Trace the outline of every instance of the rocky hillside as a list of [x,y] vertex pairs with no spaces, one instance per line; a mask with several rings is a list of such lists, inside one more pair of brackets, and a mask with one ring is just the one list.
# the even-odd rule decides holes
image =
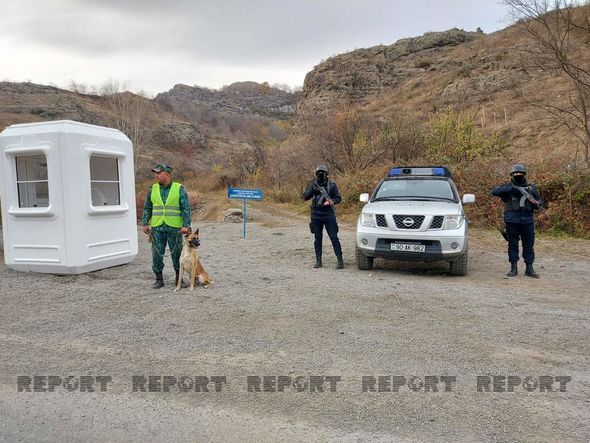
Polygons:
[[449,60],[445,63],[436,63],[437,60],[445,59],[453,48],[482,36],[482,34],[453,29],[448,31],[427,33],[420,37],[402,39],[389,46],[382,45],[334,56],[319,64],[306,76],[299,111],[306,112],[324,108],[336,100],[344,98],[364,101],[388,93],[409,81],[421,77],[426,70],[436,70],[440,73],[448,72],[455,66],[461,64],[461,60]]
[[[221,91],[178,85],[170,91],[158,95],[155,100],[125,92],[106,96],[86,95],[50,86],[27,83],[0,82],[0,131],[11,124],[67,119],[119,128],[129,136],[134,144],[136,156],[136,167],[139,177],[150,173],[148,166],[159,160],[190,170],[209,169],[215,164],[224,164],[233,154],[242,152],[251,140],[252,127],[257,129],[272,127],[277,118],[282,118],[294,111],[295,95],[281,90],[252,82],[247,82],[231,85]],[[282,130],[275,128],[275,137],[284,137]],[[178,161],[179,156],[183,158],[182,165]]]
[[[435,112],[446,109],[471,116],[483,132],[506,131],[510,133],[510,154],[515,159],[530,161],[546,158],[572,159],[579,145],[565,125],[558,125],[532,103],[549,97],[555,105],[566,104],[571,96],[563,79],[546,70],[528,67],[520,49],[527,44],[522,33],[514,26],[489,35],[455,29],[400,40],[392,44],[360,49],[328,58],[307,74],[302,92],[296,94],[256,82],[238,82],[217,90],[179,84],[151,99],[126,93],[105,96],[87,95],[51,87],[26,83],[0,83],[0,130],[13,123],[59,119],[71,119],[120,128],[129,135],[134,134],[139,169],[158,158],[173,163],[180,154],[186,169],[209,169],[216,164],[226,165],[240,160],[243,153],[250,148],[277,144],[290,136],[290,121],[296,121],[297,134],[311,135],[308,124],[321,122],[317,115],[337,112],[344,106],[354,106],[375,120],[401,114],[427,122]],[[577,44],[583,57],[590,61],[590,48],[582,38]],[[299,139],[292,138],[288,148],[295,152],[302,146]],[[589,16],[587,7],[577,12]],[[266,157],[258,152],[256,162]]]
[[0,82],[0,128],[3,129],[12,124],[61,119],[70,119],[85,122],[104,123],[108,118],[103,105],[98,97],[84,96],[51,86],[41,85],[30,83],[20,83]]
[[[198,152],[201,158],[214,162],[214,155],[207,147],[207,138],[203,129],[166,110],[153,100],[127,92],[107,96],[85,95],[54,87],[29,83],[18,83],[0,82],[0,131],[11,124],[68,119],[93,124],[118,128],[127,134],[134,143],[136,158],[136,169],[141,177],[150,171],[148,166],[160,160],[172,163],[180,148]],[[199,166],[189,161],[191,169]]]
[[272,87],[265,83],[261,84],[254,82],[238,82],[225,87],[220,90],[214,90],[196,86],[176,85],[169,91],[158,94],[154,101],[166,109],[201,127],[208,128],[208,132],[211,136],[229,143],[239,142],[243,144],[242,150],[238,147],[238,153],[252,145],[260,145],[284,140],[287,134],[288,125],[284,123],[293,116],[299,95]]
[[[375,118],[401,112],[427,121],[435,111],[450,109],[473,117],[483,131],[508,130],[511,134],[511,154],[515,160],[527,154],[527,161],[553,157],[573,160],[576,156],[576,146],[580,144],[566,127],[555,123],[535,104],[551,97],[552,104],[568,106],[568,85],[562,78],[528,60],[518,48],[527,47],[528,43],[522,32],[513,26],[492,34],[454,29],[448,31],[428,33],[416,38],[403,39],[391,45],[361,49],[329,58],[316,66],[307,74],[297,111],[298,125],[304,133],[306,124],[318,114],[345,104],[355,106],[374,114]],[[590,48],[580,35],[580,48],[590,60]],[[588,7],[577,12],[588,15]]]
[[254,82],[237,82],[218,90],[180,84],[176,85],[169,91],[158,94],[155,98],[156,102],[160,103],[189,118],[193,117],[199,113],[214,112],[230,112],[238,114],[254,114],[280,118],[286,117],[294,112],[298,95],[272,87],[267,84],[261,84]]

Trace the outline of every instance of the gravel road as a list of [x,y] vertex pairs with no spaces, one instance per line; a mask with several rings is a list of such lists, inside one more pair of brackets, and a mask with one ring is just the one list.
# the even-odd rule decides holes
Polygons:
[[[504,278],[507,266],[503,243],[484,233],[472,232],[470,272],[466,278],[446,275],[446,265],[378,263],[374,271],[357,271],[353,261],[354,229],[341,228],[346,267],[338,272],[332,252],[325,246],[325,268],[313,269],[312,240],[304,220],[253,213],[260,222],[249,224],[248,239],[241,239],[241,224],[202,223],[200,257],[215,283],[211,288],[172,292],[173,272],[167,257],[165,289],[151,290],[150,247],[140,233],[140,254],[132,264],[76,276],[17,273],[0,264],[0,411],[0,441],[518,441],[590,441],[590,265],[587,242],[539,241],[537,267],[542,279]],[[509,375],[515,392],[477,392],[477,377],[489,377],[491,390],[506,388]],[[94,378],[94,392],[79,392],[89,381],[78,376],[111,376],[103,393]],[[74,377],[65,386],[53,378],[54,392],[26,392],[27,387],[35,391],[35,375],[38,390],[48,389],[48,377]],[[553,392],[540,392],[547,380],[551,377]],[[166,375],[170,392],[160,392]],[[210,392],[196,392],[196,386],[206,386]],[[184,377],[181,387],[172,383]],[[214,379],[222,390],[216,393]]]

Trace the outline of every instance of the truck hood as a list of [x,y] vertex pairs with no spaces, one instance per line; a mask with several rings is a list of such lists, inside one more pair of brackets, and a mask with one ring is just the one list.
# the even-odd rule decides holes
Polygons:
[[382,214],[415,215],[440,215],[461,214],[462,212],[460,203],[441,201],[380,201],[366,204],[362,210],[363,213]]

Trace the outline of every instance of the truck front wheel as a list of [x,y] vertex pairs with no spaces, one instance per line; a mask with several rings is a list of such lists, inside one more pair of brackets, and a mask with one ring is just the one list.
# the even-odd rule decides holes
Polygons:
[[360,270],[371,270],[373,267],[374,261],[374,257],[370,257],[365,255],[358,247],[356,247],[355,252],[356,261],[357,267]]
[[468,263],[468,253],[467,249],[462,256],[455,260],[450,262],[450,271],[451,275],[463,276],[467,275]]

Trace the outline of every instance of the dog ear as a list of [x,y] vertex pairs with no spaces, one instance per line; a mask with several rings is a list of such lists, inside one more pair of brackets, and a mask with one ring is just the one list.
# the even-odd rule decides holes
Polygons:
[[198,237],[199,233],[199,228],[197,228],[196,230],[196,234]]

